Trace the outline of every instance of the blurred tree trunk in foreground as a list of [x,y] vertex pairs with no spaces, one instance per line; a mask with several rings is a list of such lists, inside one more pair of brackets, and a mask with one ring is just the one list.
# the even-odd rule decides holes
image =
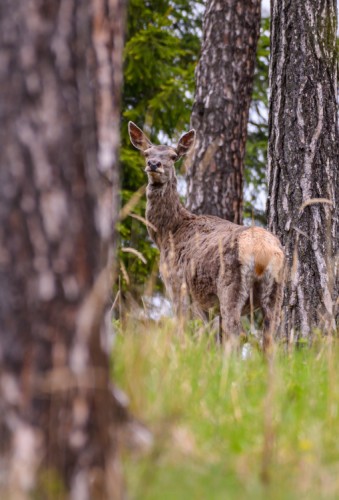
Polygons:
[[271,91],[269,133],[268,172],[269,191],[268,208],[269,227],[281,240],[285,247],[287,258],[286,286],[283,313],[283,333],[287,336],[295,331],[307,337],[316,325],[326,333],[334,326],[334,305],[337,294],[335,283],[335,258],[339,251],[338,222],[339,186],[337,103],[336,1],[307,2],[299,0],[291,2],[274,0],[272,5],[270,81]]
[[110,321],[103,321],[110,293],[113,258],[112,245],[112,214],[117,213],[119,120],[123,34],[124,0],[3,0],[1,7],[0,30],[1,146],[0,153],[0,324],[1,360],[0,383],[1,498],[27,498],[36,491],[43,498],[70,496],[73,500],[121,498],[122,486],[116,445],[118,424],[123,417],[110,388],[108,332]]
[[196,73],[196,91],[191,121],[191,125],[197,132],[195,148],[189,161],[188,182],[188,208],[195,213],[216,215],[236,223],[242,223],[243,178],[244,160],[248,117],[252,91],[255,63],[256,48],[260,30],[260,0],[224,0],[220,1],[208,0],[204,17],[202,50]]

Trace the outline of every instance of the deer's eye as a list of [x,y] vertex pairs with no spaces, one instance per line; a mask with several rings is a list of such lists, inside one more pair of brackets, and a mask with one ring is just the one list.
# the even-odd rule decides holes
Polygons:
[[171,160],[175,161],[177,159],[177,155],[176,154],[172,154],[174,155],[171,155]]

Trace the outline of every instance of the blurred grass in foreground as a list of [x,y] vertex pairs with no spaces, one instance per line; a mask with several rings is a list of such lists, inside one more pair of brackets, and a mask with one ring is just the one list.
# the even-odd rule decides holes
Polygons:
[[167,320],[158,324],[137,322],[129,324],[123,332],[118,333],[114,355],[115,381],[129,396],[131,412],[146,423],[154,434],[155,444],[148,454],[138,455],[126,451],[124,455],[124,467],[129,498],[145,500],[236,499],[246,498],[299,499],[339,498],[339,342],[331,338],[315,341],[313,347],[294,349],[288,354],[279,347],[270,366],[254,346],[248,352],[247,358],[238,354],[227,357],[215,345],[213,339],[197,327],[180,336],[175,320]]

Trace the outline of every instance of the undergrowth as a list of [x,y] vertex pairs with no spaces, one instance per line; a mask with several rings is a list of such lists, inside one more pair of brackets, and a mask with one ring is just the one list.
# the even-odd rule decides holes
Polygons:
[[173,319],[158,323],[132,322],[122,331],[118,332],[114,352],[114,380],[126,393],[130,401],[130,411],[147,425],[153,434],[154,444],[146,453],[124,452],[124,468],[129,499],[147,500],[240,499],[244,498],[300,499],[339,498],[339,343],[331,337],[315,341],[312,347],[304,346],[287,351],[282,347],[277,347],[271,363],[267,362],[255,344],[246,344],[241,354],[228,355],[215,345],[214,339],[197,327],[182,333]]

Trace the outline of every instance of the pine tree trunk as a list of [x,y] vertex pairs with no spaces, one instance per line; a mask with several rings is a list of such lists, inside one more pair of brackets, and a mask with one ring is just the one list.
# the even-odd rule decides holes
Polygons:
[[123,34],[124,0],[4,0],[1,6],[0,29],[0,289],[1,399],[0,408],[1,498],[27,498],[38,490],[40,498],[52,498],[52,491],[76,500],[122,498],[122,483],[116,444],[119,421],[123,418],[110,386],[109,351],[109,321],[105,316],[111,286],[113,213],[117,213],[119,120]]
[[189,160],[188,183],[188,208],[195,213],[216,215],[236,223],[241,223],[242,215],[244,155],[247,132],[247,124],[252,91],[256,49],[260,28],[260,0],[224,0],[220,1],[208,0],[203,27],[203,40],[201,56],[196,71],[196,91],[191,121],[192,127],[197,130],[196,142],[193,155]]
[[313,2],[302,0],[272,0],[270,81],[271,91],[269,130],[268,173],[269,192],[268,207],[269,228],[282,240],[287,256],[286,285],[284,301],[282,331],[287,336],[295,333],[307,337],[317,325],[326,333],[334,326],[334,306],[337,295],[335,257],[338,253],[339,161],[338,152],[337,99],[336,0]]

